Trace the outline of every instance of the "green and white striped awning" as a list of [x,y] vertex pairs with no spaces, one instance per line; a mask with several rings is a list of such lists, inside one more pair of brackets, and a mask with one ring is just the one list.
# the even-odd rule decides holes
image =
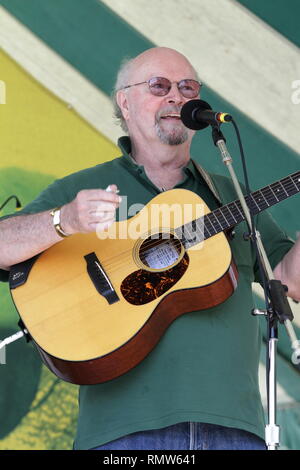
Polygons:
[[[300,13],[299,0],[103,0],[0,0],[0,202],[12,193],[17,193],[25,205],[52,179],[118,156],[116,141],[122,132],[114,122],[110,96],[119,64],[124,57],[132,57],[154,45],[173,47],[185,54],[195,67],[204,84],[202,97],[216,109],[231,112],[239,125],[245,148],[252,189],[258,189],[299,169],[300,137],[300,40],[298,20]],[[9,377],[20,372],[16,364],[0,366],[0,449],[15,448],[67,448],[71,446],[75,420],[75,388],[58,382],[44,368],[42,374],[38,364],[24,344],[20,354],[29,354],[28,363],[33,375],[28,374],[23,406],[16,408],[17,397]],[[280,327],[278,366],[278,419],[282,428],[282,447],[300,450],[300,371],[290,362],[291,350],[284,328]],[[192,150],[195,158],[209,170],[226,174],[217,152],[212,144],[209,129],[197,134]],[[293,238],[299,231],[299,200],[296,196],[269,211]],[[6,286],[0,287],[3,313],[0,318],[0,339],[5,331],[15,328],[16,314],[11,304]],[[64,427],[59,427],[57,420],[49,418],[49,411],[63,395],[69,406],[65,411]],[[237,173],[242,177],[237,145],[231,126],[224,129]],[[292,302],[296,332],[300,338],[300,308]],[[260,375],[262,395],[265,403],[264,358],[262,354]],[[261,304],[261,293],[255,285],[257,304]]]

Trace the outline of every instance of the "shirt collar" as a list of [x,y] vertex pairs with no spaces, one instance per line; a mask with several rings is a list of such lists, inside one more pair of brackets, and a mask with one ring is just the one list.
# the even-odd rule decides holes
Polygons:
[[[127,164],[132,167],[137,168],[135,169],[139,168],[143,169],[143,165],[138,165],[135,160],[131,157],[130,152],[131,154],[131,142],[129,137],[127,136],[123,136],[118,139],[118,145],[121,151],[122,151],[123,157]],[[191,158],[188,163],[183,169],[184,173],[188,175],[188,177],[191,173],[196,179],[197,177],[197,172],[193,164]]]

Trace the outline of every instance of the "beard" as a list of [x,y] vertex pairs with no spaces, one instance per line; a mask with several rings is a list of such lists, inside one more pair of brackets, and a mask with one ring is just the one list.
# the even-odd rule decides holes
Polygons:
[[182,144],[188,140],[188,130],[183,124],[181,120],[174,119],[174,122],[164,122],[164,118],[162,116],[167,114],[169,112],[175,112],[180,113],[180,109],[174,106],[171,106],[162,110],[156,115],[155,124],[155,130],[158,137],[162,143],[169,145],[178,145]]
[[162,143],[170,145],[178,145],[182,144],[187,141],[188,137],[188,133],[186,129],[180,128],[179,127],[171,129],[165,129],[157,123],[155,126],[156,133]]

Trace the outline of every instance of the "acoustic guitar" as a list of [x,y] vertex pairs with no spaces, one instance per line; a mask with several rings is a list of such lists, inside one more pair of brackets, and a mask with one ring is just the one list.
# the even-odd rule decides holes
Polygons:
[[[238,275],[225,232],[244,220],[244,215],[239,201],[234,201],[211,212],[200,197],[188,190],[176,189],[158,194],[140,212],[130,219],[114,223],[107,232],[74,235],[53,246],[29,262],[30,268],[26,270],[22,263],[13,267],[10,273],[10,286],[13,300],[28,334],[37,347],[42,359],[52,372],[62,379],[77,384],[97,384],[113,379],[125,373],[141,362],[155,346],[172,321],[184,313],[213,307],[225,301],[234,291],[237,285]],[[254,215],[300,191],[300,171],[247,196],[246,200]]]

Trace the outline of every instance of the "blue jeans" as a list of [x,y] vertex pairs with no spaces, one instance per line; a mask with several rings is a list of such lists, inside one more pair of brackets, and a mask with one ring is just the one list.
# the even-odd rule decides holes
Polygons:
[[137,432],[110,442],[95,448],[92,450],[266,450],[265,442],[257,436],[244,430],[203,423],[183,422],[160,429]]

